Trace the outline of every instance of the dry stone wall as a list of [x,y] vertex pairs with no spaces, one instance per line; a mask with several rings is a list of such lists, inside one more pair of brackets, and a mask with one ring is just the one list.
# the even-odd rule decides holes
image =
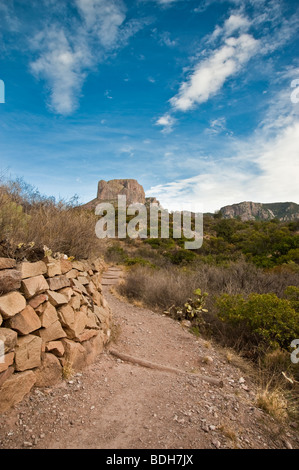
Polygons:
[[33,386],[45,387],[53,385],[72,372],[83,368],[93,362],[96,356],[101,353],[110,336],[111,312],[102,293],[101,280],[104,264],[101,259],[90,261],[71,261],[63,256],[57,259],[47,256],[43,261],[18,263],[13,259],[0,257],[0,412],[3,412],[23,399]]

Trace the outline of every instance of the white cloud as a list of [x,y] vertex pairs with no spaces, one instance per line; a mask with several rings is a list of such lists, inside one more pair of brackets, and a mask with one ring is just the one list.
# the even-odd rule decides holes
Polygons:
[[232,13],[221,28],[218,24],[207,42],[212,42],[219,37],[226,38],[232,35],[237,32],[242,33],[247,32],[250,27],[251,23],[247,18],[240,14],[236,14]]
[[101,44],[106,47],[110,47],[114,45],[119,33],[119,28],[125,20],[124,4],[121,2],[102,0],[74,0],[85,22],[87,29],[97,36]]
[[[35,76],[45,80],[50,91],[50,107],[54,112],[65,115],[70,114],[77,108],[83,84],[89,71],[97,66],[110,54],[118,48],[126,45],[129,38],[139,30],[143,25],[142,21],[132,20],[126,21],[125,8],[124,3],[120,0],[74,0],[82,19],[80,20],[71,14],[67,26],[63,16],[60,11],[61,21],[58,14],[50,26],[44,25],[31,41],[31,47],[39,56],[31,62],[30,67]],[[109,92],[106,97],[110,98]]]
[[185,82],[183,82],[177,95],[171,98],[170,102],[174,110],[187,111],[197,105],[206,101],[220,90],[227,79],[235,75],[249,60],[256,52],[258,47],[259,41],[255,39],[249,34],[243,34],[237,38],[231,37],[226,39],[224,45],[214,51],[209,58],[202,61],[196,66],[194,71]]
[[113,96],[112,98],[110,90],[106,90],[104,94],[107,99],[113,99]]
[[2,29],[7,29],[10,31],[17,31],[20,25],[20,23],[18,19],[15,15],[13,9],[13,3],[10,1],[4,0],[0,0],[0,9],[1,25]]
[[226,124],[226,118],[224,117],[220,117],[222,118],[215,119],[210,121],[210,126],[205,131],[206,134],[213,135],[217,135],[224,132],[227,134],[232,135],[232,132],[227,129]]
[[181,1],[179,0],[155,0],[158,4],[165,5],[169,5],[178,1]]
[[34,37],[32,44],[40,53],[39,58],[31,63],[31,70],[37,76],[47,80],[50,90],[50,105],[53,110],[60,114],[69,114],[74,111],[77,105],[77,101],[85,76],[84,69],[91,64],[91,57],[83,42],[80,44],[71,44],[66,35],[63,29],[56,27],[47,28]]
[[176,121],[170,114],[166,113],[166,114],[162,116],[156,121],[156,125],[161,126],[163,127],[162,133],[168,133],[172,131],[172,128]]
[[168,47],[174,47],[177,45],[177,41],[173,39],[170,38],[170,33],[168,32],[164,32],[160,34],[160,44],[164,45]]
[[120,150],[120,153],[126,154],[130,157],[134,157],[134,149],[133,147],[129,145],[127,145],[123,146]]
[[[153,187],[147,192],[147,196],[154,196],[158,198],[163,206],[171,210],[181,209],[194,210],[200,210],[203,205],[203,212],[213,212],[226,205],[241,202],[247,200],[264,203],[286,201],[299,202],[299,188],[295,175],[299,174],[299,161],[298,157],[299,137],[299,120],[280,132],[275,139],[269,140],[260,135],[249,150],[244,150],[251,145],[249,141],[240,143],[242,150],[230,159],[225,159],[220,162],[207,162],[201,169],[201,173],[192,177]],[[247,168],[248,162],[254,166],[254,170]]]

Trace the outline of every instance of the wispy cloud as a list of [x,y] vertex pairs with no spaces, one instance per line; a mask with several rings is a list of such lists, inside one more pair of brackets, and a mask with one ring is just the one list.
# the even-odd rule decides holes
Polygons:
[[[219,93],[222,89],[225,83],[245,70],[250,60],[254,58],[260,59],[285,45],[290,38],[295,36],[299,28],[299,16],[295,14],[285,18],[283,14],[283,4],[277,0],[250,0],[251,14],[247,12],[249,3],[244,0],[230,0],[235,9],[230,10],[229,15],[222,25],[217,25],[212,33],[206,36],[201,44],[201,50],[197,52],[199,59],[191,66],[187,69],[187,77],[181,82],[178,92],[169,100],[170,108],[166,115],[171,117],[175,112],[187,112],[206,102]],[[206,0],[196,11],[203,11],[215,2],[215,0]]]
[[20,23],[14,12],[13,7],[13,2],[10,0],[11,1],[4,0],[0,0],[0,9],[1,23],[2,29],[6,28],[10,31],[17,31],[20,25]]
[[239,72],[243,65],[247,63],[252,56],[256,53],[258,47],[259,41],[255,39],[250,35],[246,34],[242,34],[239,38],[231,37],[225,40],[225,44],[213,52],[210,57],[200,62],[187,80],[183,82],[177,95],[171,98],[170,102],[174,110],[187,111],[196,105],[206,101],[220,90],[227,79]]
[[140,20],[126,20],[126,9],[122,0],[74,0],[79,16],[69,12],[69,20],[67,24],[62,14],[61,21],[58,15],[38,31],[31,41],[31,47],[37,55],[36,59],[31,62],[30,67],[35,76],[45,80],[49,90],[50,100],[50,107],[54,112],[65,115],[70,114],[77,108],[83,84],[89,72],[103,62],[107,56],[127,44],[129,38],[142,28],[144,21]]
[[219,117],[221,118],[214,119],[210,121],[210,125],[209,127],[205,129],[205,133],[209,135],[218,135],[222,133],[226,133],[228,135],[232,135],[233,133],[227,129],[226,124],[226,118],[224,117]]
[[37,34],[34,38],[31,43],[32,48],[37,51],[39,55],[37,59],[30,64],[32,72],[36,77],[46,79],[49,88],[50,98],[50,106],[53,111],[62,114],[69,114],[76,109],[79,95],[85,78],[85,71],[92,63],[92,58],[89,50],[85,42],[70,41],[62,27],[57,25],[52,26]]
[[170,34],[170,33],[166,31],[160,34],[160,41],[159,39],[160,44],[164,45],[168,47],[174,47],[177,45],[177,41],[173,39],[171,39]]
[[166,114],[162,116],[156,121],[156,125],[161,126],[163,127],[162,132],[164,133],[168,133],[172,131],[173,126],[175,123],[176,119],[169,114]]

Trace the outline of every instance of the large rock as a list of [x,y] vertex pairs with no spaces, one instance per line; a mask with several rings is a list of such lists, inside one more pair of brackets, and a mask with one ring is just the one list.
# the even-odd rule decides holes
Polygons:
[[67,336],[65,332],[62,328],[61,324],[58,319],[48,327],[46,328],[42,328],[38,331],[38,335],[40,336],[44,343],[45,343],[59,339],[64,338]]
[[70,280],[64,275],[60,275],[62,276],[57,276],[48,279],[48,282],[50,290],[55,291],[70,286]]
[[4,295],[0,297],[0,312],[4,319],[10,318],[12,317],[23,310],[26,306],[26,301],[22,295],[18,292],[11,292],[9,293]]
[[1,350],[0,353],[0,373],[4,372],[5,371],[13,364],[15,352],[10,352],[6,354],[3,356],[1,356]]
[[69,304],[74,310],[78,310],[80,309],[81,301],[81,295],[77,293],[74,294],[76,295],[73,295],[69,302]]
[[32,369],[40,366],[41,362],[41,357],[42,341],[40,337],[33,335],[28,335],[19,338],[15,352],[15,363],[17,371],[23,371],[28,369]]
[[27,305],[25,309],[21,312],[13,317],[8,321],[9,326],[16,331],[22,335],[27,335],[32,332],[41,328],[41,322],[38,316],[30,305]]
[[29,305],[33,308],[35,309],[39,307],[42,304],[48,300],[48,296],[44,294],[40,294],[36,296],[29,301]]
[[83,332],[85,328],[88,321],[86,314],[80,311],[76,312],[68,305],[59,309],[59,317],[62,324],[66,333],[68,338],[73,339],[79,340],[79,337]]
[[72,279],[77,278],[77,277],[79,273],[80,272],[76,269],[72,269],[66,273],[67,278]]
[[74,293],[71,287],[67,287],[60,289],[58,292],[63,295],[68,299],[68,303],[70,301],[72,296],[74,295]]
[[49,301],[54,307],[57,307],[68,303],[68,299],[62,294],[57,292],[48,290],[47,293]]
[[22,290],[24,293],[26,298],[29,299],[35,296],[36,295],[41,293],[49,289],[49,286],[46,280],[43,275],[39,275],[28,279],[24,279],[22,282]]
[[87,291],[84,285],[80,283],[77,279],[71,279],[72,287],[73,285],[74,290],[80,293],[85,293],[83,294],[87,295]]
[[58,311],[59,319],[62,325],[69,328],[73,326],[75,321],[75,313],[73,309],[70,305],[67,304],[67,305],[60,307]]
[[0,374],[0,394],[1,392],[1,388],[5,381],[9,379],[14,372],[14,367],[11,366],[3,372],[1,373]]
[[7,293],[12,291],[17,290],[21,287],[21,272],[15,269],[6,269],[4,270],[0,270],[0,293]]
[[4,352],[6,353],[14,349],[17,343],[17,332],[14,331],[8,328],[0,328],[0,339],[4,344]]
[[72,267],[75,269],[79,271],[85,271],[85,264],[81,261],[76,261],[78,260],[74,261],[73,260]]
[[79,370],[83,369],[86,365],[86,351],[84,347],[80,343],[67,339],[62,340],[65,350],[65,354],[62,359],[62,363],[64,367],[66,366],[70,367],[74,370]]
[[50,353],[46,353],[43,357],[41,366],[35,373],[36,377],[36,381],[35,386],[40,387],[46,387],[54,385],[60,382],[62,378],[62,367],[57,357]]
[[21,271],[22,275],[22,279],[30,278],[31,277],[35,277],[47,273],[47,268],[46,264],[42,261],[38,261],[33,263],[27,262],[25,262],[21,263],[19,267]]
[[89,340],[82,343],[83,348],[84,346],[85,352],[85,366],[92,364],[95,360],[97,356],[103,352],[105,341],[105,335],[100,331],[98,334]]
[[61,273],[64,274],[65,274],[72,270],[72,265],[71,261],[70,261],[66,259],[60,259],[60,263]]
[[5,269],[10,269],[16,267],[16,260],[11,258],[6,258],[0,257],[0,270]]
[[41,325],[43,328],[47,328],[51,325],[58,320],[58,317],[56,309],[50,302],[46,302],[43,306],[42,312],[40,316]]
[[62,275],[61,266],[60,260],[55,260],[47,264],[47,273],[49,277],[52,277],[58,275]]
[[36,379],[34,371],[25,371],[25,372],[14,374],[7,380],[5,381],[0,390],[0,412],[2,413],[6,411],[11,407],[20,402],[21,402],[25,395],[29,393],[35,383]]
[[62,341],[50,341],[50,342],[46,344],[46,352],[49,352],[55,355],[56,356],[61,357],[63,356],[65,351],[64,348]]

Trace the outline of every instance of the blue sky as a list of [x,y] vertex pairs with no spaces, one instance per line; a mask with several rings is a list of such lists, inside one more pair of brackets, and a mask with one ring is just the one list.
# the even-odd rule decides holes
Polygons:
[[0,0],[0,78],[5,84],[5,103],[0,104],[0,168],[3,175],[22,178],[44,194],[65,198],[78,194],[82,203],[94,199],[99,179],[135,178],[143,185],[148,196],[156,196],[166,208],[214,211],[225,205],[248,200],[258,202],[299,201],[298,169],[299,151],[299,61],[298,53],[299,7],[296,1],[283,0],[48,0]]

